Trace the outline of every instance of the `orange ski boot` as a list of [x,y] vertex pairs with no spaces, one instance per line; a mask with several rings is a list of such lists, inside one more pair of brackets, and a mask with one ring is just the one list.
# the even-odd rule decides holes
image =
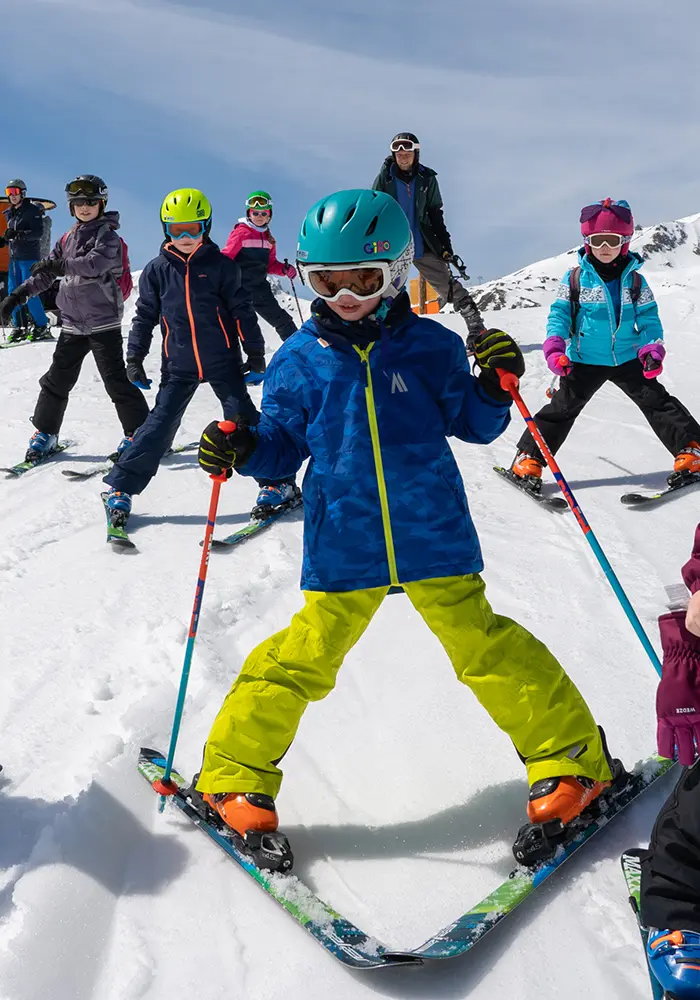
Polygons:
[[[245,854],[260,869],[286,873],[292,870],[293,856],[287,837],[278,831],[278,818],[273,797],[258,793],[199,793],[195,791],[190,793],[192,804],[196,807],[196,799],[200,796],[203,803],[220,818],[228,829],[226,839],[231,841],[238,854]],[[204,816],[209,824],[212,820]]]
[[557,820],[565,827],[578,817],[607,788],[611,787],[612,781],[599,781],[581,776],[562,776],[538,781],[531,785],[527,810],[528,819],[535,824],[545,824]]
[[534,493],[540,493],[542,486],[542,477],[543,463],[537,459],[525,452],[520,452],[514,460],[509,470],[509,474],[515,479],[519,480],[522,485],[522,487]]
[[674,461],[674,473],[687,473],[696,474],[700,473],[700,442],[692,441],[689,445],[677,454]]
[[249,830],[258,833],[276,832],[278,826],[278,817],[273,799],[269,796],[256,793],[221,793],[217,794],[205,793],[201,796],[205,803],[222,819],[224,823],[243,838]]

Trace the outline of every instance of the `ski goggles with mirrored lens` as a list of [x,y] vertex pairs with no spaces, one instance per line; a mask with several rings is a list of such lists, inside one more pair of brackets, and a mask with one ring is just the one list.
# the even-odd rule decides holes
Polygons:
[[272,208],[272,203],[270,199],[260,196],[252,196],[246,200],[246,208],[249,209],[257,208],[271,210]]
[[104,196],[100,192],[99,187],[90,181],[85,179],[70,182],[66,187],[66,193],[72,201],[76,197],[84,196],[90,198],[96,198],[101,201]]
[[6,196],[20,196],[24,193],[21,188],[13,186],[14,187],[6,187]]
[[610,211],[625,224],[629,225],[632,221],[632,214],[629,207],[619,205],[611,201],[609,204],[596,203],[591,205],[585,206],[581,211],[579,222],[584,223],[594,219],[601,211],[606,210]]
[[191,222],[174,222],[165,224],[165,232],[172,240],[178,240],[185,236],[195,239],[204,234],[206,223],[201,221],[193,221]]
[[349,294],[361,301],[381,295],[388,289],[392,281],[391,266],[386,262],[378,262],[370,266],[363,264],[330,265],[318,264],[309,265],[298,261],[301,276],[304,283],[309,285],[317,295],[327,301],[334,302],[342,295]]
[[615,233],[597,233],[584,237],[584,242],[594,249],[600,249],[605,245],[612,249],[619,249],[624,243],[629,241],[629,238]]
[[395,153],[401,151],[416,151],[420,149],[420,143],[407,139],[396,139],[391,142],[390,147],[390,152]]

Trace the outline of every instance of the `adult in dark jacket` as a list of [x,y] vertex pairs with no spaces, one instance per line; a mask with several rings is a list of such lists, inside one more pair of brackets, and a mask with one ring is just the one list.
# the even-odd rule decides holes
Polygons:
[[700,762],[697,757],[700,750],[700,529],[697,525],[691,557],[682,569],[682,577],[691,594],[687,610],[675,610],[660,617],[659,624],[664,655],[662,679],[657,692],[658,746],[660,755],[670,758],[677,756],[684,767],[676,787],[658,815],[647,854],[642,860],[641,917],[650,931],[647,951],[651,969],[665,990],[665,997],[700,997]]
[[40,379],[41,391],[31,421],[37,429],[30,442],[26,460],[35,461],[44,458],[55,449],[70,393],[77,382],[85,356],[91,351],[107,392],[115,406],[125,436],[118,448],[124,448],[149,412],[144,395],[128,379],[124,362],[121,327],[124,305],[122,293],[116,279],[122,268],[122,243],[116,231],[119,227],[119,213],[104,211],[109,193],[104,181],[94,175],[83,175],[65,186],[69,207],[77,222],[55,245],[48,258],[34,264],[33,275],[0,304],[0,319],[4,319],[17,306],[48,288],[60,277],[57,301],[63,317],[62,329],[49,370]]
[[436,171],[420,163],[420,144],[414,133],[402,132],[396,135],[389,146],[391,150],[373,184],[373,189],[385,192],[398,201],[408,218],[414,241],[414,265],[422,276],[435,288],[443,303],[450,301],[465,320],[470,334],[477,335],[485,328],[477,306],[467,289],[451,274],[449,263],[454,255],[451,238],[444,221],[442,200]]
[[[26,184],[20,179],[14,179],[8,183],[5,190],[11,206],[3,213],[7,221],[6,233],[0,238],[0,246],[8,246],[10,258],[8,277],[8,292],[11,293],[30,276],[31,268],[42,256],[41,245],[44,226],[44,211],[42,207],[26,198]],[[13,342],[26,339],[39,340],[50,337],[48,320],[41,301],[38,296],[28,299],[28,309],[34,324],[33,331],[23,324],[20,307],[13,311],[11,323],[12,329],[6,340]]]
[[111,488],[104,500],[116,523],[123,524],[131,509],[131,496],[142,492],[156,473],[161,459],[172,443],[184,413],[200,384],[208,382],[222,404],[224,419],[257,424],[258,413],[246,389],[241,344],[251,365],[264,358],[264,341],[247,290],[242,286],[240,268],[209,239],[212,217],[212,206],[200,190],[185,188],[169,193],[161,208],[161,218],[166,238],[157,257],[148,263],[141,274],[136,312],[127,343],[127,368],[130,379],[141,388],[150,388],[151,382],[144,371],[144,361],[150,349],[154,327],[160,326],[167,371],[147,420],[104,480]]

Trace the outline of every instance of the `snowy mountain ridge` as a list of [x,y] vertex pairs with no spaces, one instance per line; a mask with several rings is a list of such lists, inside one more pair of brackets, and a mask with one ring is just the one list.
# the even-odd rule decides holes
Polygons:
[[[637,228],[630,247],[648,262],[644,272],[649,281],[663,288],[685,288],[700,295],[700,213],[672,222]],[[532,308],[550,303],[559,282],[567,270],[576,263],[579,244],[566,252],[534,263],[506,276],[475,286],[471,290],[480,308],[492,310]],[[678,274],[668,275],[663,269],[686,272],[682,277]]]

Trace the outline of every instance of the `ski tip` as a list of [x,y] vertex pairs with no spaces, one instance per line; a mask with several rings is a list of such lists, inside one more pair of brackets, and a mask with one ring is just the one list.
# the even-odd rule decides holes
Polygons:
[[130,539],[116,536],[108,536],[107,542],[117,551],[126,552],[136,551],[136,545]]

